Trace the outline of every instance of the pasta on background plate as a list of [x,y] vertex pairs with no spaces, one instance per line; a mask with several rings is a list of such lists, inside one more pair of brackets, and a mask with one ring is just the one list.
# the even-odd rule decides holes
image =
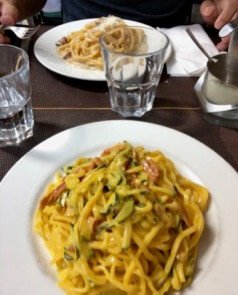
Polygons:
[[73,32],[64,37],[56,43],[58,54],[64,59],[69,62],[95,69],[103,70],[103,60],[100,45],[100,37],[107,31],[112,30],[112,34],[107,36],[107,43],[110,49],[115,49],[119,53],[131,53],[140,48],[145,39],[145,37],[142,30],[138,29],[129,28],[123,20],[114,16],[108,16],[99,18],[85,25],[82,29]]
[[57,175],[56,180],[49,185],[39,204],[34,217],[34,229],[42,238],[52,257],[52,264],[56,266],[58,277],[58,284],[68,295],[85,294],[139,294],[144,295],[155,294],[160,295],[169,294],[173,291],[182,289],[191,282],[197,256],[198,244],[204,228],[204,216],[207,206],[209,194],[206,188],[185,178],[178,173],[172,161],[159,151],[149,151],[140,146],[134,147],[125,141],[103,151],[99,157],[89,158],[80,158],[72,165],[65,167]]

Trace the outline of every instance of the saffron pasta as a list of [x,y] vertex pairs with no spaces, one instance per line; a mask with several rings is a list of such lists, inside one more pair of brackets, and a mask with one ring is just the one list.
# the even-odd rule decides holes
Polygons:
[[103,151],[99,157],[91,158],[80,158],[72,165],[65,167],[58,173],[55,181],[50,184],[40,201],[34,217],[34,231],[41,236],[52,257],[52,264],[56,266],[58,277],[58,284],[68,295],[85,294],[135,294],[148,295],[152,294],[161,295],[182,289],[191,282],[197,256],[198,244],[204,228],[204,215],[208,204],[209,194],[206,188],[187,179],[180,175],[171,160],[158,150],[154,151],[149,151],[140,146],[134,147],[125,141]]

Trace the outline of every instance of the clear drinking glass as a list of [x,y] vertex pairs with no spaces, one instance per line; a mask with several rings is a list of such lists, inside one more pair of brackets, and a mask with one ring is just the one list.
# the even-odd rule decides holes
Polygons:
[[31,91],[29,69],[29,59],[27,53],[23,50],[17,47],[9,45],[0,45],[0,146],[18,145],[24,140],[33,135],[34,120],[31,102]]
[[117,112],[124,117],[140,117],[152,109],[154,100],[164,63],[164,56],[169,42],[167,37],[162,33],[155,29],[150,27],[133,26],[123,27],[115,28],[104,33],[100,40],[101,48],[104,61],[104,68],[108,86],[110,99],[112,110]]

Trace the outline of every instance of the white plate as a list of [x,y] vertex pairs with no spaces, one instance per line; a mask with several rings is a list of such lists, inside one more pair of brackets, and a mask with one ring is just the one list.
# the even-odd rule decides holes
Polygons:
[[[71,64],[64,60],[57,54],[56,49],[56,42],[65,36],[74,31],[78,30],[82,28],[88,23],[96,19],[86,19],[84,20],[80,20],[67,23],[57,26],[41,35],[37,40],[34,45],[34,53],[39,62],[44,66],[50,70],[54,72],[68,77],[85,80],[100,81],[106,81],[105,76],[103,71],[94,69],[88,69],[83,67],[83,66]],[[126,24],[131,25],[145,25],[145,24],[138,22],[127,20],[125,20]],[[171,54],[172,50],[171,44],[169,44],[168,48],[166,53],[165,60],[167,60]]]
[[232,167],[216,153],[200,142],[184,134],[169,128],[153,124],[141,122],[124,120],[117,120],[92,123],[73,128],[60,133],[48,139],[37,146],[20,159],[6,175],[0,185],[0,295],[40,295],[45,294],[56,295],[62,294],[61,290],[57,287],[55,281],[49,274],[48,270],[52,269],[38,244],[38,240],[32,232],[32,216],[42,192],[45,187],[52,179],[56,170],[80,156],[96,156],[104,149],[123,140],[127,140],[134,145],[142,145],[148,149],[159,149],[172,159],[182,174],[205,185],[211,193],[211,201],[206,217],[206,230],[201,241],[196,273],[192,285],[184,290],[182,294],[197,295],[215,294],[220,295],[229,294],[236,295],[238,288],[238,240],[237,231],[238,221],[237,216],[238,200],[237,196],[238,190],[238,175]]

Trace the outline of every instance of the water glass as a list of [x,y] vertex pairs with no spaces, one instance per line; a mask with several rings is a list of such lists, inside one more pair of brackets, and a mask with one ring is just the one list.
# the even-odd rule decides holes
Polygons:
[[31,90],[29,70],[29,59],[27,53],[23,50],[17,47],[9,45],[0,45],[0,146],[4,146],[19,145],[24,140],[32,136],[33,132],[34,121],[31,100]]
[[161,32],[153,28],[144,26],[129,26],[123,27],[115,28],[104,33],[100,40],[101,48],[104,61],[104,67],[109,93],[111,106],[113,111],[117,112],[124,117],[140,117],[152,109],[158,84],[160,79],[164,63],[164,56],[169,42],[167,37]]

